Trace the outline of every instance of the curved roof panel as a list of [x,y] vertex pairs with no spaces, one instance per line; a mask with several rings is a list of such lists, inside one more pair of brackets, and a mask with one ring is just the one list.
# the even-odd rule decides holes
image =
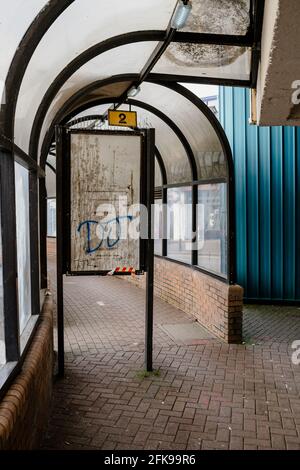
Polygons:
[[0,81],[4,82],[10,65],[16,51],[25,33],[34,19],[39,13],[42,8],[48,3],[47,0],[25,0],[14,0],[8,1],[2,0],[0,6],[0,42],[1,46],[0,63]]

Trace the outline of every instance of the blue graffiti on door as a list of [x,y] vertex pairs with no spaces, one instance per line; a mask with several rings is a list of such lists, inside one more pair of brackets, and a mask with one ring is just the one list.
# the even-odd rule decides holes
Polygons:
[[[101,248],[106,246],[109,249],[116,247],[120,240],[121,234],[121,221],[124,220],[132,221],[134,217],[129,215],[127,216],[117,217],[108,221],[102,223],[97,221],[91,220],[87,220],[81,223],[78,227],[77,232],[80,234],[84,226],[86,226],[86,254],[91,254],[95,252]],[[91,246],[92,239],[91,234],[91,227],[96,225],[98,229],[99,226],[98,235],[100,240],[98,245],[94,247]],[[112,238],[111,236],[113,229],[116,235],[116,238]]]

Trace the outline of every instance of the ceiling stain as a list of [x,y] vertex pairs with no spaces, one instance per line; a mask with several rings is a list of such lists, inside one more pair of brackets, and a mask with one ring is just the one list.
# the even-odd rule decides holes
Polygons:
[[[248,30],[250,22],[249,14],[250,4],[250,0],[194,0],[192,12],[186,26],[183,30],[187,32],[217,34],[245,35]],[[231,64],[237,60],[241,55],[245,53],[246,49],[232,46],[212,45],[204,45],[185,43],[172,43],[166,52],[166,57],[172,62],[179,66],[192,67],[223,67]]]

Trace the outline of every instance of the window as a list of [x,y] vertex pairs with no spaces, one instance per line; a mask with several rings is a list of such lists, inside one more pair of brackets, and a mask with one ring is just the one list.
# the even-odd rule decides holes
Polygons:
[[16,202],[16,218],[17,240],[17,257],[18,279],[18,292],[19,312],[20,334],[22,334],[31,315],[31,273],[30,250],[30,238],[29,215],[29,174],[28,170],[19,164],[15,162],[15,180]]
[[162,199],[157,199],[155,200],[154,211],[154,254],[162,256],[162,250],[163,228],[163,210]]
[[50,200],[50,197],[47,201],[47,236],[50,237],[56,237],[56,199],[52,198]]
[[168,189],[168,257],[180,261],[191,264],[192,258],[192,192],[191,187],[182,187],[176,188]]
[[217,274],[227,276],[227,196],[226,183],[200,185],[198,189],[198,263],[199,267]]

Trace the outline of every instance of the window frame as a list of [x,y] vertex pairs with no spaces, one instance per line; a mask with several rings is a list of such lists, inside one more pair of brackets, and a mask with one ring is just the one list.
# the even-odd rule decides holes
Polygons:
[[[208,270],[198,265],[198,250],[192,250],[191,253],[192,262],[189,264],[179,260],[169,257],[168,252],[168,246],[166,236],[167,233],[166,228],[164,232],[165,235],[161,242],[163,246],[163,255],[154,254],[157,258],[166,259],[171,262],[187,267],[200,272],[227,284],[235,284],[235,261],[234,230],[235,224],[234,213],[234,190],[233,167],[232,165],[228,164],[227,169],[228,177],[226,177],[199,180],[186,183],[172,184],[165,184],[160,187],[156,187],[155,190],[157,194],[162,193],[163,203],[163,207],[166,207],[167,203],[167,193],[168,189],[173,189],[183,187],[191,187],[193,195],[192,201],[193,207],[193,233],[197,233],[197,215],[198,193],[199,186],[207,184],[226,184],[226,198],[227,220],[227,271],[226,275]],[[164,227],[166,227],[167,222],[165,213],[163,213],[163,221]],[[226,161],[228,162],[228,155],[225,154]]]
[[[0,134],[0,186],[1,224],[3,259],[3,285],[4,338],[6,355],[6,363],[0,366],[0,399],[4,396],[12,382],[19,373],[39,323],[40,305],[40,289],[38,233],[38,182],[40,178],[45,178],[45,173],[34,160],[8,139]],[[20,335],[18,295],[17,281],[18,277],[17,255],[16,202],[15,169],[15,161],[28,171],[29,205],[29,236],[30,248],[31,312],[23,332]]]

